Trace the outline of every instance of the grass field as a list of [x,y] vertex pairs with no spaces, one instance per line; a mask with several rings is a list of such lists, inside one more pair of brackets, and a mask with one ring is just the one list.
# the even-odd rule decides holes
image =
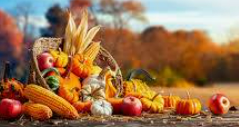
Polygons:
[[152,89],[162,93],[162,95],[170,95],[168,94],[172,93],[172,95],[177,95],[181,97],[182,98],[186,98],[187,96],[187,91],[189,91],[191,95],[192,98],[196,98],[200,99],[204,106],[207,106],[208,99],[214,94],[217,93],[222,93],[226,95],[230,100],[231,104],[231,106],[239,106],[239,83],[229,83],[227,84],[219,84],[208,87],[203,87],[183,88],[168,88],[152,87]]

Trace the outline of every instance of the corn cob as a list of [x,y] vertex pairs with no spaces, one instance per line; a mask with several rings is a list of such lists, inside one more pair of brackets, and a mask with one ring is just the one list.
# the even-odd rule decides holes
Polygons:
[[46,120],[51,118],[53,113],[52,114],[52,110],[48,107],[44,105],[36,103],[25,103],[23,106],[23,113],[30,116],[34,119],[39,120]]
[[92,61],[94,61],[98,54],[100,50],[100,43],[99,42],[95,42],[91,44],[84,52],[85,53],[83,53],[85,58],[88,58]]
[[76,109],[68,102],[64,99],[52,92],[42,87],[33,84],[29,84],[24,90],[24,94],[26,97],[27,98],[32,101],[38,103],[48,106],[52,111],[61,116],[70,119],[75,119],[79,117],[79,115]]

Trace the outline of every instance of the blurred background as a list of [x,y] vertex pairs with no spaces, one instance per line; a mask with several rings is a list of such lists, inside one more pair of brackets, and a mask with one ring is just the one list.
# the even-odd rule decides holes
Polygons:
[[119,64],[124,74],[130,70],[136,68],[142,68],[147,70],[158,79],[152,85],[173,87],[209,86],[216,83],[226,85],[239,81],[239,18],[236,10],[239,10],[235,1],[229,0],[227,2],[223,0],[202,0],[198,1],[186,0],[93,0],[0,0],[0,66],[3,67],[4,61],[11,61],[13,69],[13,73],[14,77],[24,82],[27,80],[28,72],[29,50],[34,40],[40,37],[63,37],[65,27],[68,19],[67,14],[67,9],[72,12],[77,23],[79,23],[81,19],[80,11],[84,8],[88,8],[90,15],[90,25],[92,26],[101,24],[102,28],[100,32],[95,39],[101,41],[103,46],[110,51]]

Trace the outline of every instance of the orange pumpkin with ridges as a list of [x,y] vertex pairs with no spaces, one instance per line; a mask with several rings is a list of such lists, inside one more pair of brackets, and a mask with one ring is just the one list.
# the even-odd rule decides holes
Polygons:
[[179,100],[176,106],[176,113],[182,115],[195,115],[200,113],[202,105],[201,107],[201,105],[200,101],[197,99],[191,99],[189,94],[188,93],[188,97],[187,99],[183,99]]
[[175,109],[178,101],[181,99],[179,96],[172,96],[171,94],[168,96],[163,96],[164,102],[164,108],[170,108]]
[[78,54],[73,57],[72,72],[79,77],[84,78],[88,77],[90,75],[93,65],[91,60],[84,57],[83,55]]

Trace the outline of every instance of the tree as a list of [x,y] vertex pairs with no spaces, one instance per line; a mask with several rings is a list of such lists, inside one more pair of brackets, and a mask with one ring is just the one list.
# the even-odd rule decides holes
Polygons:
[[22,50],[29,51],[23,48],[23,35],[17,26],[14,19],[12,17],[1,10],[0,11],[0,35],[0,59],[0,65],[3,65],[5,61],[10,61],[10,62],[12,65],[13,76],[18,79],[21,79],[21,81],[25,81],[28,67],[27,65],[26,67],[27,61],[23,61],[25,60],[24,53],[26,53]]
[[63,37],[65,30],[66,25],[68,20],[68,16],[66,11],[63,9],[57,4],[55,5],[50,8],[49,9],[46,14],[46,17],[49,23],[50,24],[48,28],[45,28],[41,29],[41,32],[42,36],[49,37]]
[[14,59],[15,58],[19,57],[20,53],[21,55],[22,49],[23,39],[23,35],[18,28],[16,24],[14,19],[11,16],[0,10],[0,30],[0,50],[0,56],[1,61],[10,60]]

